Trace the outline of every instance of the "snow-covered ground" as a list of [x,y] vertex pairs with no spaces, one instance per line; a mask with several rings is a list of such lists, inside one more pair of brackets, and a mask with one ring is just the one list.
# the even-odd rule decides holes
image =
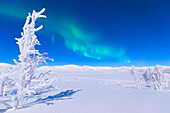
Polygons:
[[[68,65],[64,66],[44,66],[38,69],[36,73],[45,72],[51,70],[51,75],[57,77],[57,81],[53,84],[58,87],[58,90],[54,91],[45,92],[41,94],[35,96],[35,98],[30,98],[23,107],[15,111],[11,109],[5,104],[7,102],[0,103],[0,113],[170,113],[170,92],[168,89],[160,91],[156,91],[152,88],[145,87],[145,84],[141,82],[140,85],[142,86],[138,89],[136,88],[134,83],[134,79],[130,73],[129,74],[130,67],[120,67],[116,68],[108,67],[95,67],[85,66]],[[7,68],[12,65],[4,64],[0,64],[0,74]],[[139,79],[141,74],[146,67],[142,68],[137,68]],[[170,70],[169,67],[164,67],[167,72]]]

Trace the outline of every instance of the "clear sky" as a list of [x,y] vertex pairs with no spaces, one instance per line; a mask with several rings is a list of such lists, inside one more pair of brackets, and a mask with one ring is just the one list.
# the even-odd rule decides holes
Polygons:
[[43,8],[47,8],[45,14],[48,19],[41,19],[37,20],[37,26],[43,23],[44,28],[36,34],[41,43],[41,46],[37,47],[41,52],[48,52],[50,57],[54,59],[54,62],[48,61],[49,65],[60,65],[73,64],[80,65],[103,66],[128,66],[132,65],[141,66],[152,66],[157,64],[164,65],[170,65],[170,0],[0,0],[0,62],[10,63],[13,64],[13,59],[18,59],[19,50],[14,39],[21,37],[22,28],[24,24],[27,14],[33,10],[39,11]]

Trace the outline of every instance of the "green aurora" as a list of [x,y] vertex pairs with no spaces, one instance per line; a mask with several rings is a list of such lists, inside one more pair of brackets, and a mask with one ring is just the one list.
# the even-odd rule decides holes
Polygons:
[[[77,54],[83,55],[85,57],[92,58],[100,60],[100,59],[109,58],[109,57],[114,58],[117,60],[125,62],[130,63],[130,60],[125,57],[125,53],[126,53],[125,49],[121,47],[117,47],[114,45],[108,45],[102,42],[104,42],[101,37],[98,33],[92,32],[94,33],[90,33],[85,29],[83,29],[83,26],[79,25],[77,21],[77,23],[71,21],[71,20],[63,18],[63,20],[57,20],[53,18],[48,18],[48,16],[47,15],[47,20],[45,24],[45,26],[48,26],[48,30],[51,32],[53,32],[53,34],[51,37],[52,44],[53,43],[55,43],[55,34],[58,34],[63,37],[64,42],[66,47]],[[8,7],[2,7],[1,5],[0,10],[0,14],[7,15],[5,16],[10,16],[15,19],[24,19],[26,14],[25,9],[21,10],[13,6]],[[41,23],[41,20],[38,21]],[[56,14],[51,14],[54,15]]]
[[[125,50],[121,48],[117,48],[113,46],[112,47],[105,45],[102,43],[95,43],[98,42],[102,42],[102,40],[100,36],[95,33],[96,35],[88,33],[84,33],[85,30],[81,30],[83,29],[81,27],[77,27],[76,24],[72,23],[70,24],[69,25],[68,22],[63,22],[63,26],[64,26],[64,30],[61,30],[58,32],[64,39],[65,44],[68,49],[72,50],[76,53],[80,53],[86,57],[98,59],[98,60],[102,59],[106,57],[113,57],[118,59],[123,57],[125,54]],[[66,25],[64,23],[68,23]]]

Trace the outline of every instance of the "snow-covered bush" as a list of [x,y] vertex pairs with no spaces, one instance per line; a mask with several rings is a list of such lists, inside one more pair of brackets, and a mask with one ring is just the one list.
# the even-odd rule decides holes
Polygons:
[[[19,58],[19,63],[18,61],[14,59],[15,65],[16,63],[16,68],[12,69],[7,73],[5,73],[1,75],[0,84],[1,97],[6,98],[10,99],[8,100],[13,100],[13,105],[10,105],[15,108],[15,109],[23,105],[29,97],[33,96],[36,93],[38,93],[44,90],[49,90],[49,88],[51,88],[52,83],[55,79],[56,78],[49,79],[44,76],[50,73],[44,73],[46,74],[41,73],[40,75],[35,74],[35,71],[43,62],[47,64],[46,59],[53,60],[48,57],[43,56],[48,53],[42,53],[44,54],[39,53],[39,50],[36,50],[35,47],[36,45],[40,45],[40,43],[37,38],[35,34],[36,31],[38,31],[44,27],[42,25],[37,28],[35,28],[35,21],[40,17],[46,18],[46,16],[41,14],[45,11],[45,7],[39,12],[37,12],[33,10],[32,14],[29,13],[24,26],[23,28],[23,32],[21,33],[22,37],[20,38],[16,38],[17,42],[19,46],[20,53]],[[31,84],[31,83],[36,80],[35,84]]]
[[130,73],[133,77],[135,81],[135,85],[138,89],[140,86],[139,85],[139,81],[136,73],[136,69],[134,65],[132,65],[132,70],[131,68]]
[[152,79],[151,72],[151,68],[147,68],[149,69],[146,69],[142,75],[142,76],[144,80],[147,85],[147,86],[151,86],[151,77]]
[[168,80],[167,75],[165,72],[164,74],[163,67],[159,65],[156,65],[153,69],[149,68],[143,73],[143,78],[145,82],[148,86],[152,87],[156,90],[157,90],[167,87]]

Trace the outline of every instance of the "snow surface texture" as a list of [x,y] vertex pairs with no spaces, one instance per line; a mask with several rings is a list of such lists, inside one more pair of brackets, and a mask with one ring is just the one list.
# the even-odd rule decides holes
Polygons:
[[[170,93],[168,88],[164,88],[161,90],[155,90],[152,88],[147,86],[143,80],[142,82],[142,75],[148,67],[136,68],[136,73],[135,77],[138,77],[140,87],[139,90],[136,86],[136,83],[133,76],[130,74],[131,67],[122,67],[118,68],[106,67],[95,67],[85,66],[68,65],[64,66],[51,66],[53,67],[44,66],[40,68],[36,71],[37,74],[43,72],[48,72],[48,70],[51,70],[51,75],[57,77],[58,81],[55,84],[59,89],[55,91],[47,91],[40,94],[35,94],[33,98],[31,98],[25,103],[23,107],[15,111],[12,109],[8,109],[8,106],[5,104],[6,102],[1,101],[0,106],[0,113],[6,113],[169,113],[170,109],[170,103],[169,99],[170,97]],[[8,70],[9,67],[14,67],[16,66],[5,64],[0,64],[0,72]],[[164,71],[168,73],[170,72],[170,67],[163,67]]]

